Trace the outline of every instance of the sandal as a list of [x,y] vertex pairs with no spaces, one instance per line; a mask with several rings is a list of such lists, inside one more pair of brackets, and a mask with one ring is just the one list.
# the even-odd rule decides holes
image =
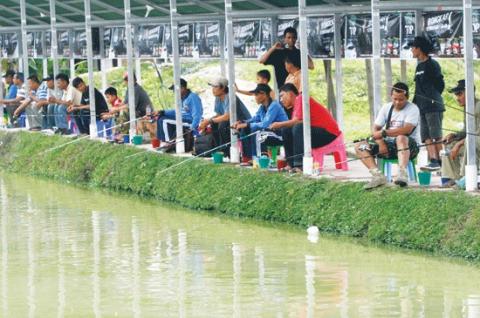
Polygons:
[[296,167],[293,168],[289,170],[291,171],[288,171],[292,174],[301,173],[303,173],[303,172],[302,168]]

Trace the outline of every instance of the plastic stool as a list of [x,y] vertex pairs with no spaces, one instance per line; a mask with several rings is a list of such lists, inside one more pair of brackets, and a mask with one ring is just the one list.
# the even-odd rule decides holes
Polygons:
[[[392,164],[397,164],[398,166],[398,159],[388,159],[380,158],[381,162],[379,162],[380,166],[380,170],[384,173],[387,178],[387,181],[390,182],[392,181]],[[413,181],[417,182],[416,163],[416,159],[412,159],[414,160],[409,160],[407,167],[408,176],[410,181]]]
[[344,140],[343,133],[339,133],[341,134],[333,141],[329,144],[325,146],[312,149],[312,154],[314,162],[318,163],[320,171],[324,170],[323,169],[323,162],[324,156],[329,154],[333,154],[335,162],[336,169],[340,169],[346,171],[348,170],[347,156],[346,151]]

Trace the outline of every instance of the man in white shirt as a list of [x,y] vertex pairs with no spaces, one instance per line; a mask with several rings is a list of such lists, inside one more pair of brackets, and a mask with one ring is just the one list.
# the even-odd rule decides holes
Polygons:
[[418,146],[420,142],[420,132],[418,128],[420,119],[420,113],[418,107],[414,104],[408,101],[409,94],[409,90],[406,84],[399,82],[394,85],[391,91],[391,96],[392,102],[382,107],[375,121],[372,137],[367,141],[363,141],[355,145],[357,155],[368,169],[372,175],[372,179],[364,188],[368,190],[383,185],[387,183],[387,179],[377,167],[375,161],[375,157],[394,159],[398,159],[399,172],[395,184],[404,187],[408,185],[408,176],[406,170],[409,160],[414,159],[418,154],[419,150]]
[[68,75],[61,73],[56,76],[57,85],[58,89],[63,90],[63,96],[59,99],[54,96],[50,96],[48,102],[57,104],[55,111],[55,124],[60,134],[68,134],[67,108],[72,105],[79,105],[81,101],[82,94],[70,84]]

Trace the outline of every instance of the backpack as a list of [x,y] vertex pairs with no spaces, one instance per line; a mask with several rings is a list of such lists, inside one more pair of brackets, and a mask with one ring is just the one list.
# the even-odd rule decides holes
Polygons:
[[193,153],[191,153],[195,156],[204,157],[211,157],[212,153],[208,151],[213,150],[215,146],[215,142],[213,134],[209,133],[211,134],[204,134],[199,136],[194,140]]

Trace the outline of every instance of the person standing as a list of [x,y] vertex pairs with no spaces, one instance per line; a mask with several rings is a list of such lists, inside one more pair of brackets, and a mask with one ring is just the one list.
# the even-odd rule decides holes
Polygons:
[[436,171],[441,169],[441,162],[439,156],[439,151],[441,150],[443,113],[445,110],[442,94],[445,87],[444,79],[442,73],[439,63],[431,58],[429,54],[432,50],[432,43],[426,38],[418,35],[410,45],[413,56],[418,62],[415,75],[415,94],[412,102],[417,105],[420,111],[421,123],[421,140],[426,146],[430,162],[427,166],[421,167],[422,170],[431,171]]
[[[294,27],[289,27],[285,29],[283,43],[277,42],[260,58],[259,63],[266,65],[271,65],[274,67],[277,84],[279,88],[283,86],[288,75],[288,73],[285,67],[285,59],[288,57],[292,57],[292,59],[296,59],[300,60],[300,50],[296,48],[295,44],[297,40],[297,31]],[[308,61],[308,67],[310,70],[314,70],[314,64],[311,58],[309,56]]]

